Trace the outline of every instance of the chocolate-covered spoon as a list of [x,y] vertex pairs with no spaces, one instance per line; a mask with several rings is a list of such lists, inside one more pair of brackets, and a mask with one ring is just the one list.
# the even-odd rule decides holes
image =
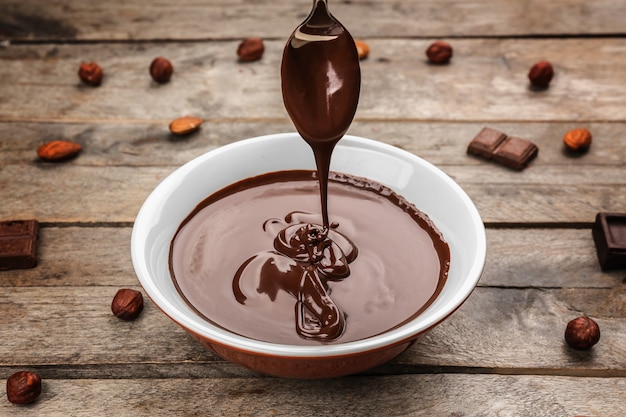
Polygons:
[[357,108],[360,90],[360,74],[359,59],[353,38],[343,25],[330,14],[326,0],[314,0],[312,10],[306,19],[291,35],[284,49],[281,71],[283,100],[287,111],[300,135],[312,148],[315,158],[318,174],[324,227],[329,228],[327,202],[327,191],[328,175],[332,150],[349,128]]

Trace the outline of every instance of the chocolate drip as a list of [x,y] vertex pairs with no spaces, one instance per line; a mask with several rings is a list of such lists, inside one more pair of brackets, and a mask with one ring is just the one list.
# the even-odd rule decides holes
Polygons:
[[323,223],[324,227],[329,227],[329,220],[327,200],[327,183],[332,151],[337,143],[344,135],[350,126],[358,105],[361,78],[358,56],[353,38],[350,34],[329,12],[325,1],[315,0],[310,15],[292,34],[284,49],[281,71],[283,100],[287,111],[296,128],[302,137],[312,148],[318,170]]
[[296,225],[285,228],[277,236],[274,245],[279,252],[303,264],[303,272],[296,294],[297,333],[303,338],[326,339],[340,337],[345,325],[344,315],[328,294],[327,279],[341,279],[349,276],[348,262],[338,245],[329,237],[330,225],[328,210],[328,181],[332,151],[350,125],[356,111],[360,88],[360,70],[358,56],[353,39],[349,33],[329,12],[325,0],[315,0],[311,12],[305,21],[294,31],[284,49],[281,72],[284,104],[296,128],[302,137],[312,148],[318,172],[322,217],[322,226],[311,224]]

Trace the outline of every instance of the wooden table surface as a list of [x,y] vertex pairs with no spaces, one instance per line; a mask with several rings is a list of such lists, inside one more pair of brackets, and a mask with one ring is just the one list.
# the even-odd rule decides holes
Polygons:
[[[330,0],[330,9],[354,34],[371,46],[370,56],[362,62],[362,98],[350,133],[399,146],[439,166],[464,188],[476,204],[487,228],[488,258],[478,288],[452,317],[395,360],[360,375],[321,381],[289,380],[262,376],[225,361],[206,350],[148,301],[140,319],[126,323],[111,315],[110,303],[118,288],[141,288],[131,265],[129,244],[134,218],[150,191],[178,166],[216,147],[249,137],[294,130],[281,101],[279,70],[282,48],[291,31],[307,15],[312,0],[150,1],[0,0],[0,220],[35,218],[42,223],[36,268],[0,272],[0,376],[4,379],[17,370],[34,370],[43,377],[43,393],[33,405],[21,407],[0,399],[0,415],[7,416],[268,416],[396,416],[626,416],[626,271],[601,271],[590,231],[597,212],[626,212],[626,2],[622,0],[442,0]],[[525,171],[518,172],[466,155],[467,144],[484,125],[536,142],[540,154]],[[598,321],[603,338],[590,352],[573,351],[564,343],[563,332],[568,321],[584,313]],[[84,147],[78,158],[60,163],[43,163],[35,154],[39,144],[58,139],[76,141]],[[594,134],[591,150],[577,158],[564,152],[561,138],[567,130],[584,126]],[[527,74],[532,63],[545,59],[552,61],[556,74],[548,90],[529,89]],[[250,63],[237,62],[236,50],[241,38],[261,36],[267,46],[262,60]],[[451,42],[455,53],[449,66],[428,65],[423,52],[437,38]],[[169,134],[169,121],[187,114],[206,119],[200,131],[183,139]],[[167,56],[176,68],[171,82],[160,86],[149,79],[148,66],[155,56]],[[76,72],[82,61],[97,61],[106,72],[101,87],[81,85]]]

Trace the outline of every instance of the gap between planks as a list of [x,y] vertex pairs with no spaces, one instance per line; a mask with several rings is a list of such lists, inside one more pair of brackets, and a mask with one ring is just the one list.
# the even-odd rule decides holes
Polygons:
[[[262,378],[283,379],[254,372],[238,365],[224,360],[218,360],[209,362],[204,361],[177,363],[107,363],[75,365],[71,364],[20,365],[20,364],[0,366],[0,374],[10,375],[15,372],[26,369],[36,372],[46,379],[126,379],[149,378],[168,379],[191,378],[195,379],[216,378]],[[408,365],[392,361],[363,372],[342,377],[343,378],[376,377],[407,375],[444,375],[451,374],[519,376],[563,377],[592,378],[626,378],[626,369],[588,369],[566,368],[516,368]]]

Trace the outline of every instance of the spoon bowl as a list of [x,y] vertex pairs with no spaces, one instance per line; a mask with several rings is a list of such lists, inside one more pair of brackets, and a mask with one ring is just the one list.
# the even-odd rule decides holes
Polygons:
[[344,136],[352,121],[358,105],[361,78],[358,54],[354,40],[342,24],[330,14],[326,0],[314,0],[312,11],[303,23],[291,35],[284,49],[281,69],[282,91],[285,107],[296,128],[302,137],[312,148],[318,173],[323,223],[324,227],[329,227],[329,218],[327,204],[327,187],[329,167],[332,152],[337,142]]

